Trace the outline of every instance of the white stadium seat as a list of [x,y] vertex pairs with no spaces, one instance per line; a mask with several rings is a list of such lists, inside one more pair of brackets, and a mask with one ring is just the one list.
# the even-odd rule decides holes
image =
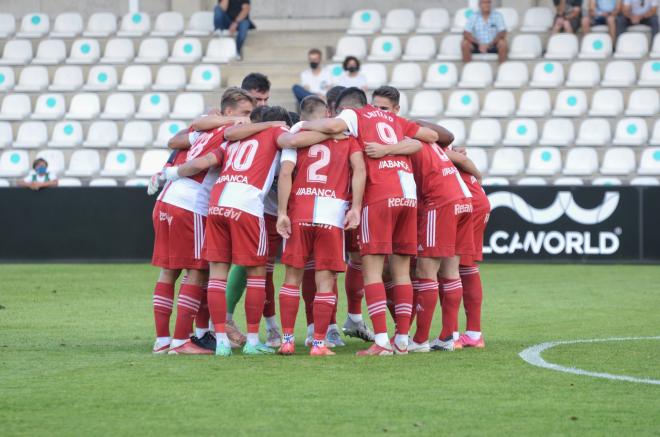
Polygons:
[[48,143],[48,147],[61,148],[67,148],[78,147],[82,145],[83,137],[83,130],[81,124],[75,121],[59,121],[54,127],[52,132],[51,139]]
[[65,168],[65,160],[63,152],[59,150],[42,150],[37,153],[36,158],[41,158],[46,160],[48,164],[48,169],[50,173],[58,175],[62,174]]
[[220,87],[221,83],[221,72],[218,66],[214,65],[203,65],[205,64],[195,66],[191,73],[190,82],[186,87],[186,90],[191,91],[211,91]]
[[436,54],[437,49],[435,39],[429,35],[416,35],[409,38],[407,42],[404,54],[402,58],[405,61],[427,61],[433,58]]
[[589,116],[617,116],[623,112],[624,104],[623,94],[619,90],[611,89],[599,89],[593,94],[592,98],[591,107],[589,111]]
[[540,37],[536,35],[524,34],[514,36],[508,56],[510,59],[532,59],[539,58],[542,53],[542,46]]
[[472,147],[466,150],[467,156],[473,162],[479,171],[483,173],[488,170],[488,156],[485,150],[481,148]]
[[38,46],[36,55],[32,62],[33,64],[46,65],[54,65],[63,63],[66,58],[66,46],[63,40],[53,39],[45,39],[40,42]]
[[23,150],[9,150],[4,152],[0,156],[0,177],[20,177],[25,175],[29,171],[30,165],[28,152]]
[[440,47],[439,53],[436,57],[437,60],[452,61],[459,61],[462,59],[461,48],[462,35],[453,35],[445,34],[445,35],[441,42]]
[[214,30],[214,15],[212,11],[195,11],[190,17],[187,28],[184,33],[187,36],[209,36]]
[[23,69],[19,77],[19,82],[14,86],[14,91],[19,92],[37,92],[45,90],[49,84],[48,68],[41,66],[28,66]]
[[162,169],[164,165],[167,161],[169,156],[169,152],[164,150],[147,150],[142,156],[139,168],[136,172],[136,176],[150,176],[158,172]]
[[450,19],[449,14],[445,8],[430,8],[422,11],[416,31],[417,33],[430,34],[438,34],[447,31],[450,26]]
[[593,180],[592,183],[593,186],[619,186],[623,184],[619,178],[611,177],[598,177]]
[[523,117],[544,117],[549,114],[551,107],[550,96],[548,92],[544,90],[525,90],[520,98],[518,108],[516,115]]
[[89,128],[86,139],[83,143],[83,147],[98,148],[108,148],[117,144],[119,138],[118,129],[116,123],[112,121],[94,121]]
[[388,83],[387,74],[387,69],[384,64],[380,63],[366,63],[361,66],[361,73],[366,77],[367,83],[367,87],[370,89],[375,89]]
[[384,26],[382,30],[382,34],[406,34],[412,32],[416,25],[415,14],[412,9],[393,9],[387,12]]
[[377,61],[382,62],[395,61],[401,57],[401,44],[399,38],[395,36],[377,36],[372,42],[370,55],[368,57],[368,61]]
[[147,187],[149,183],[149,179],[145,178],[131,178],[126,180],[124,186],[129,187]]
[[425,91],[421,91],[416,93],[413,99],[411,110],[409,112],[409,116],[412,118],[434,118],[441,114],[444,108],[442,94],[437,91],[427,90]]
[[107,176],[124,177],[133,174],[136,165],[134,152],[130,150],[115,149],[108,152],[106,156],[104,167],[101,172],[101,176]]
[[461,76],[461,80],[458,84],[460,88],[485,88],[491,85],[493,80],[493,74],[491,66],[486,62],[469,62],[464,65]]
[[182,33],[184,28],[184,19],[182,13],[169,11],[160,13],[157,17],[154,24],[154,29],[151,33],[152,36],[169,37],[174,37]]
[[8,38],[14,34],[16,30],[16,21],[13,15],[5,13],[0,13],[0,38],[4,39]]
[[2,105],[0,111],[0,120],[21,120],[27,117],[31,112],[32,108],[29,96],[24,94],[6,94],[2,101]]
[[465,144],[466,138],[466,131],[465,126],[463,120],[457,119],[443,119],[436,122],[441,126],[450,131],[454,136],[454,141],[452,144],[455,146],[461,146]]
[[168,95],[161,93],[149,93],[142,96],[139,107],[139,112],[134,116],[139,119],[145,119],[158,120],[163,118],[169,114],[170,110],[170,105]]
[[100,101],[98,95],[93,93],[80,93],[75,95],[74,95],[70,102],[69,111],[66,115],[66,118],[76,120],[91,120],[97,118],[100,112]]
[[660,86],[660,61],[646,61],[642,66],[638,83],[639,86],[653,86],[657,87]]
[[121,82],[117,88],[120,91],[143,91],[149,89],[152,84],[152,75],[150,67],[143,65],[129,65],[124,70]]
[[542,177],[538,177],[533,176],[529,177],[525,177],[521,178],[517,181],[517,185],[522,186],[543,186],[547,185],[547,184],[546,180]]
[[424,88],[441,89],[453,88],[457,84],[458,78],[457,68],[454,63],[449,63],[441,62],[430,64],[427,70],[426,79],[424,84]]
[[573,143],[575,139],[575,133],[574,126],[571,120],[567,119],[550,119],[545,122],[543,129],[541,139],[539,142],[540,145],[545,146],[557,146],[562,147],[567,146]]
[[563,90],[557,95],[555,103],[555,108],[553,112],[553,116],[566,117],[575,117],[580,116],[586,113],[588,105],[585,92],[581,90]]
[[168,58],[169,50],[167,40],[163,38],[146,38],[141,41],[138,51],[138,55],[135,59],[135,63],[156,64],[164,62]]
[[624,145],[629,146],[644,146],[648,140],[648,130],[646,122],[643,118],[624,118],[619,120],[616,126],[614,138],[612,144],[616,146]]
[[[358,36],[342,36],[337,44],[336,51],[332,61],[339,62],[343,62],[347,56],[354,56],[359,59],[364,59],[367,54],[367,46],[365,38]],[[211,62],[205,59],[204,62]]]
[[182,93],[177,95],[174,104],[170,117],[176,119],[192,120],[200,115],[204,112],[204,99],[202,95],[197,93]]
[[202,57],[202,46],[200,41],[198,38],[190,37],[182,38],[175,41],[172,51],[172,55],[168,58],[168,62],[179,63],[197,63]]
[[484,100],[484,103],[480,115],[483,117],[508,117],[514,114],[515,110],[515,98],[513,92],[506,90],[492,90],[494,91],[489,91]]
[[637,173],[643,175],[660,175],[660,148],[656,147],[645,148],[642,154],[640,160],[640,164]]
[[467,140],[467,146],[486,146],[490,147],[498,145],[501,141],[502,136],[500,124],[498,120],[490,119],[478,119],[473,121],[470,128],[469,136]]
[[656,146],[660,146],[660,119],[657,119],[654,124],[652,136],[649,142],[652,145]]
[[470,8],[460,8],[455,12],[452,24],[451,31],[453,33],[462,33],[468,20],[474,12],[474,10]]
[[117,76],[117,72],[114,66],[93,66],[89,71],[86,84],[82,87],[86,91],[108,91],[116,88],[118,79]]
[[376,10],[358,10],[353,13],[348,31],[346,32],[351,35],[371,35],[380,30],[381,26],[381,14]]
[[65,62],[69,64],[92,64],[97,63],[100,57],[100,47],[98,41],[93,39],[78,39],[73,42],[69,57]]
[[514,176],[522,172],[524,168],[524,156],[521,150],[517,148],[508,147],[504,147],[496,150],[493,155],[489,174],[495,176]]
[[4,92],[12,90],[15,84],[15,77],[13,68],[9,67],[4,67],[0,66],[0,92]]
[[150,122],[146,121],[129,121],[124,126],[121,138],[118,144],[118,147],[139,148],[144,148],[151,145],[153,141],[153,130]]
[[579,54],[579,58],[584,59],[605,59],[611,56],[612,52],[612,41],[610,36],[605,33],[589,33],[582,38],[581,50]]
[[631,116],[657,116],[660,111],[660,98],[657,91],[654,89],[634,89],[629,96],[627,108],[624,115]]
[[577,177],[559,177],[554,180],[553,185],[556,186],[580,186],[584,185],[584,182],[581,178]]
[[101,63],[116,64],[125,64],[132,60],[135,55],[134,46],[132,40],[125,38],[114,38],[109,40],[106,44],[103,58],[101,58]]
[[416,63],[399,63],[401,64],[396,64],[393,70],[390,83],[391,86],[402,89],[414,89],[420,86],[422,82],[422,73],[420,65]]
[[0,59],[0,65],[23,65],[27,64],[32,60],[33,56],[32,46],[29,40],[9,40],[4,44],[3,51],[3,55]]
[[589,176],[598,172],[598,155],[595,149],[588,147],[576,147],[569,150],[567,154],[563,172],[564,175],[582,176]]
[[114,187],[118,186],[118,184],[116,180],[111,178],[95,178],[90,181],[90,182],[88,186],[91,187]]
[[554,12],[552,9],[545,7],[531,7],[533,8],[526,9],[521,30],[523,32],[536,32],[540,33],[547,32],[552,26],[554,19]]
[[202,62],[207,63],[227,63],[237,58],[238,55],[234,39],[230,38],[215,38],[210,40],[207,47],[206,56],[203,57]]
[[560,34],[552,34],[548,42],[545,57],[546,59],[567,60],[575,58],[578,52],[578,40],[576,35],[567,33],[562,33]]
[[44,122],[30,121],[21,124],[18,129],[15,142],[14,142],[13,147],[20,148],[38,148],[43,147],[47,144],[48,138],[48,133],[47,126]]
[[561,86],[564,82],[564,70],[562,65],[558,62],[547,62],[540,62],[536,64],[533,73],[532,80],[530,84],[531,87],[542,88],[555,88]]
[[90,177],[96,175],[100,170],[100,156],[98,152],[94,150],[77,150],[72,153],[69,162],[69,168],[63,173],[67,176],[84,177]]
[[95,13],[90,16],[86,29],[82,35],[86,37],[91,37],[106,38],[116,33],[117,29],[117,18],[113,13],[103,12]]
[[20,28],[16,35],[17,38],[41,38],[48,34],[50,27],[50,22],[47,14],[31,13],[22,17]]
[[138,12],[133,13],[129,13],[123,16],[120,29],[117,33],[118,36],[123,37],[141,37],[146,35],[151,30],[151,23],[149,14]]
[[606,65],[601,86],[606,87],[631,87],[636,81],[636,74],[635,65],[629,61],[613,61]]
[[476,92],[468,90],[461,91],[454,91],[450,94],[445,115],[449,117],[475,117],[479,110],[479,97]]
[[3,121],[4,122],[0,122],[0,148],[4,148],[10,146],[13,142],[13,135],[11,123]]
[[31,119],[42,120],[57,120],[62,118],[66,112],[64,95],[60,94],[43,94],[38,97],[35,106],[34,113],[31,115]]
[[537,144],[539,134],[536,122],[532,119],[526,119],[514,119],[509,122],[506,131],[505,137],[503,141],[503,145],[508,146],[531,146]]
[[627,175],[633,173],[636,167],[635,159],[635,155],[632,149],[624,147],[615,147],[607,150],[604,155],[600,171],[601,174],[606,175]]
[[108,96],[105,102],[104,111],[99,118],[106,120],[125,120],[131,117],[135,114],[135,101],[132,93],[126,92],[121,92],[119,93],[113,93]]
[[561,171],[562,167],[561,155],[558,148],[554,147],[537,147],[532,149],[530,153],[528,166],[526,170],[526,174],[530,175],[549,176],[553,175]]
[[0,187],[5,188],[7,188],[11,186],[11,184],[8,180],[4,179],[0,179]]
[[156,140],[154,142],[154,147],[160,147],[164,148],[167,147],[167,144],[170,139],[181,130],[187,128],[187,125],[180,121],[173,120],[169,120],[160,124],[158,131]]
[[498,69],[496,82],[493,84],[497,88],[520,88],[525,86],[529,81],[529,73],[526,64],[522,62],[507,61],[501,64]]
[[508,32],[512,32],[518,28],[519,18],[517,10],[513,8],[507,7],[502,7],[495,9],[503,16],[506,27]]
[[84,26],[82,16],[77,12],[65,12],[67,13],[62,13],[57,16],[54,22],[53,29],[50,34],[50,38],[74,38],[81,34],[83,31]]
[[569,71],[568,78],[565,85],[567,87],[591,88],[596,86],[601,82],[600,73],[600,69],[598,63],[591,61],[578,61],[571,64]]
[[[342,64],[337,63],[332,63],[334,64],[329,64],[325,66],[326,73],[330,75],[332,85],[338,85],[340,80],[344,76],[344,72]],[[375,63],[369,64],[362,64],[365,65],[374,65]],[[385,76],[387,76],[387,70],[385,70]],[[367,77],[367,83],[369,83],[369,77]],[[384,68],[384,64],[382,64]],[[363,74],[365,74],[363,70]]]
[[629,183],[629,185],[634,186],[656,186],[660,185],[660,181],[656,178],[652,177],[636,177],[632,179],[631,179]]
[[652,58],[656,58],[654,59],[660,58],[660,33],[654,36],[653,41],[651,52],[649,55]]
[[648,39],[644,33],[636,32],[623,32],[618,38],[616,44],[616,50],[614,54],[614,58],[621,59],[639,59],[647,55],[648,51]]
[[503,177],[485,177],[482,182],[482,186],[506,186],[510,185],[509,181],[507,178]]
[[589,118],[584,120],[580,126],[575,144],[579,146],[605,146],[609,144],[612,138],[610,123],[606,119],[598,118]]

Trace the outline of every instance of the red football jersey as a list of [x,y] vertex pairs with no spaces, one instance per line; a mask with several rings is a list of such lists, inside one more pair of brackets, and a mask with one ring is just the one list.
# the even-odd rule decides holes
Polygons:
[[472,195],[473,214],[486,214],[490,213],[490,204],[487,196],[481,185],[478,183],[477,178],[470,174],[465,172],[460,172],[462,178]]
[[289,217],[294,222],[305,222],[323,224],[342,227],[349,199],[350,179],[350,157],[354,152],[362,153],[362,149],[355,138],[350,137],[345,140],[331,140],[305,148],[295,150],[289,149],[282,152],[282,162],[290,161],[296,164],[288,210]]
[[[389,112],[383,111],[370,105],[367,105],[359,109],[345,109],[338,117],[345,121],[351,135],[357,138],[363,150],[366,143],[373,142],[383,144],[396,144],[405,137],[414,137],[419,129],[418,125]],[[364,203],[369,204],[389,198],[403,198],[416,199],[416,193],[410,157],[401,155],[393,156],[389,155],[378,159],[371,159],[365,155],[365,159],[367,171],[367,180],[364,198]]]
[[255,135],[242,140],[227,144],[225,150],[218,150],[214,151],[219,162],[224,162],[221,172],[212,190],[209,207],[226,207],[235,208],[259,217],[263,217],[264,199],[273,182],[277,167],[279,163],[279,147],[277,143],[278,136],[289,131],[283,127],[272,127]]
[[444,206],[455,201],[471,197],[471,193],[461,177],[458,170],[440,147],[436,144],[422,143],[422,149],[411,156],[415,180],[417,187],[419,198],[426,206],[435,208]]

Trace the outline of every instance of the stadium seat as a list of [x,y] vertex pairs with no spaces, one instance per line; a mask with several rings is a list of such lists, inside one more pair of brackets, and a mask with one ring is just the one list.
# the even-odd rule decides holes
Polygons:
[[645,149],[642,153],[640,160],[640,164],[637,173],[641,175],[660,175],[660,148],[656,147],[650,147]]
[[422,11],[420,15],[418,26],[416,30],[417,33],[428,34],[439,34],[448,30],[450,26],[450,19],[449,14],[445,8],[430,8]]
[[381,14],[376,10],[358,10],[353,13],[348,31],[346,32],[351,35],[371,35],[380,30],[381,26]]
[[159,172],[167,161],[170,153],[165,150],[147,150],[142,156],[139,168],[136,172],[136,176],[150,176]]
[[81,124],[75,121],[60,121],[53,127],[51,139],[48,143],[48,147],[59,148],[69,148],[81,146],[83,141],[83,130]]
[[139,107],[139,112],[134,116],[139,119],[147,119],[156,120],[161,119],[169,114],[170,110],[170,105],[168,95],[161,93],[150,93],[142,96]]
[[564,70],[562,65],[558,62],[540,62],[535,65],[533,73],[532,80],[530,84],[531,87],[540,88],[556,88],[561,86],[564,82]]
[[653,42],[651,52],[649,53],[649,57],[657,59],[658,58],[660,58],[660,34],[656,34],[653,39]]
[[126,92],[122,92],[118,93],[113,93],[108,96],[105,102],[104,111],[99,118],[106,120],[125,120],[131,117],[135,114],[135,101],[132,93]]
[[629,96],[627,108],[624,115],[631,116],[657,116],[660,111],[660,98],[657,91],[654,89],[634,89]]
[[7,188],[11,186],[11,184],[8,180],[4,179],[0,179],[0,188]]
[[524,168],[524,156],[522,151],[517,148],[507,147],[503,147],[496,150],[493,155],[489,174],[493,176],[514,176],[522,172]]
[[610,36],[605,33],[589,33],[582,38],[581,50],[578,57],[581,59],[605,59],[610,57],[612,53],[612,41]]
[[103,12],[93,14],[89,17],[87,27],[83,34],[84,37],[89,37],[106,38],[116,33],[117,29],[117,18],[113,13]]
[[76,120],[91,120],[98,117],[100,110],[100,101],[98,95],[93,93],[80,93],[75,95],[74,95],[70,102],[69,111],[66,115],[66,118]]
[[[235,41],[231,38],[215,38],[210,40],[207,47],[206,56],[203,57],[202,62],[207,63],[227,63],[237,58],[238,55]],[[365,52],[366,54],[366,47]]]
[[591,107],[589,111],[589,116],[617,116],[623,112],[624,104],[623,95],[620,90],[606,89],[599,89],[593,94],[592,98]]
[[443,62],[437,63],[430,64],[427,70],[426,80],[424,84],[424,88],[439,89],[445,89],[454,87],[457,83],[458,79],[458,75],[456,67],[453,63],[446,63]]
[[112,147],[117,144],[119,136],[118,135],[118,131],[116,123],[112,121],[94,121],[89,128],[86,139],[83,143],[83,147],[98,148],[107,148]]
[[53,39],[47,39],[41,41],[38,46],[36,55],[31,64],[44,65],[54,65],[63,63],[66,58],[66,46],[63,40]]
[[624,147],[615,147],[607,150],[604,155],[600,171],[601,174],[606,175],[627,175],[633,173],[636,167],[635,159],[635,155],[632,149]]
[[466,131],[465,126],[463,120],[457,119],[442,119],[437,122],[437,124],[443,127],[451,132],[454,136],[454,141],[452,144],[455,146],[461,146],[465,144],[466,138]]
[[184,29],[184,19],[181,13],[169,11],[160,13],[157,17],[154,24],[154,29],[151,33],[152,36],[165,37],[175,37],[182,33]]
[[152,84],[152,75],[150,67],[143,65],[129,65],[124,70],[121,82],[116,88],[120,91],[143,91],[149,89]]
[[536,177],[532,176],[534,177],[525,177],[521,178],[517,181],[517,185],[522,186],[543,186],[547,185],[547,181],[542,177]]
[[19,77],[19,81],[14,88],[14,92],[39,92],[44,90],[49,86],[48,68],[41,66],[28,66],[23,69]]
[[506,90],[492,90],[494,91],[489,91],[485,98],[483,106],[480,115],[483,117],[508,117],[514,114],[515,110],[515,98],[513,92]]
[[21,124],[18,129],[15,142],[14,142],[13,147],[20,148],[38,148],[46,146],[48,139],[47,125],[45,123],[38,121],[29,121]]
[[612,144],[616,146],[626,145],[627,146],[644,146],[648,140],[648,130],[646,122],[643,118],[624,118],[619,120],[616,126],[614,138]]
[[[331,83],[334,85],[338,85],[340,80],[344,74],[344,71],[341,63],[333,63],[333,64],[329,64],[325,66],[325,71],[330,75],[331,79]],[[369,78],[367,76],[367,82],[369,82]],[[372,65],[370,64],[362,64],[365,65]],[[386,76],[388,71],[385,71]]]
[[23,65],[27,64],[32,60],[33,56],[32,46],[30,42],[26,40],[9,40],[4,44],[3,51],[3,55],[0,59],[0,65]]
[[111,178],[95,178],[90,181],[88,186],[91,187],[114,187],[118,186],[118,184],[116,180]]
[[51,27],[48,15],[36,13],[32,13],[30,14],[26,14],[22,19],[20,28],[16,35],[17,38],[41,38],[47,35]]
[[595,149],[588,147],[576,147],[569,150],[566,157],[566,161],[562,172],[564,175],[581,176],[589,176],[598,172],[598,155]]
[[545,122],[543,129],[541,139],[539,142],[540,145],[545,146],[557,146],[562,147],[567,146],[573,143],[575,138],[575,133],[572,121],[568,119],[550,119]]
[[652,86],[656,87],[660,86],[660,61],[646,61],[642,66],[638,83],[639,86]]
[[482,186],[506,186],[510,185],[509,181],[507,178],[501,177],[485,177],[482,182]]
[[4,121],[0,123],[0,148],[10,147],[13,142],[13,135],[11,123]]
[[514,37],[508,55],[509,59],[533,59],[541,57],[542,51],[542,46],[540,37],[536,35],[522,34]]
[[566,87],[591,88],[596,86],[601,82],[600,73],[600,69],[598,63],[593,61],[578,61],[571,64],[569,71],[568,78],[565,84]]
[[485,150],[481,148],[472,147],[466,150],[467,155],[473,162],[479,171],[483,173],[488,170],[488,156]]
[[134,152],[130,150],[115,149],[108,152],[106,156],[104,167],[101,172],[101,176],[108,176],[123,177],[131,175],[135,170],[135,165],[136,165]]
[[197,11],[191,14],[186,31],[185,29],[184,35],[189,36],[209,36],[214,30],[214,16],[212,11]]
[[526,170],[526,174],[531,175],[546,176],[550,176],[560,172],[562,168],[561,155],[558,148],[554,147],[537,147],[532,149],[530,153],[528,166]]
[[508,123],[505,137],[502,144],[506,146],[531,146],[536,144],[538,140],[538,128],[536,122],[532,119],[513,119]]
[[605,70],[601,84],[602,87],[629,87],[634,85],[636,81],[636,74],[635,65],[629,61],[613,61],[606,65]]
[[146,38],[141,41],[138,52],[138,56],[134,59],[136,63],[151,64],[158,64],[163,62],[168,58],[169,52],[167,40],[163,38]]
[[409,38],[407,42],[404,54],[402,58],[405,61],[427,61],[431,59],[436,55],[437,49],[435,39],[429,35],[416,35]]
[[409,116],[412,118],[433,118],[441,114],[444,108],[442,94],[437,91],[427,90],[425,91],[421,91],[416,93],[413,99],[411,110],[409,112]]
[[545,7],[531,7],[533,8],[526,9],[521,30],[523,32],[530,32],[545,33],[551,29],[554,19],[554,12],[552,9]]
[[494,119],[476,119],[471,125],[468,138],[466,142],[467,146],[485,146],[492,147],[497,145],[501,142],[502,134],[499,121]]
[[416,25],[415,14],[412,9],[393,9],[387,12],[384,26],[381,32],[384,34],[406,34],[412,32]]
[[455,12],[452,24],[451,31],[453,33],[462,33],[464,30],[468,20],[474,12],[474,10],[470,8],[460,8]]
[[629,183],[629,185],[634,186],[656,186],[660,185],[660,181],[656,178],[652,177],[636,177],[632,179],[631,179]]
[[129,13],[123,16],[120,28],[117,34],[120,37],[142,37],[149,33],[151,26],[150,16],[148,14],[140,12],[133,13]]
[[174,104],[170,117],[170,118],[177,119],[191,120],[201,115],[204,111],[204,99],[202,95],[198,93],[182,93],[177,95]]
[[53,25],[53,29],[50,34],[50,38],[74,38],[78,36],[83,32],[84,26],[82,16],[76,12],[65,12],[57,15]]
[[544,117],[549,114],[551,107],[550,96],[548,92],[544,90],[529,90],[524,91],[519,101],[518,109],[515,115],[522,117]]
[[43,94],[38,97],[35,106],[34,113],[31,115],[31,119],[42,120],[57,120],[62,118],[66,112],[64,95],[60,94]]
[[559,177],[554,180],[553,185],[556,186],[580,186],[584,185],[584,182],[581,178],[577,177]]
[[168,58],[168,62],[177,63],[184,63],[186,64],[199,62],[202,57],[202,46],[200,41],[198,38],[190,37],[176,39],[172,51],[172,55]]
[[502,14],[508,32],[513,32],[518,28],[519,22],[519,18],[517,10],[513,8],[507,7],[500,7],[495,10]]
[[401,57],[401,44],[399,38],[395,36],[379,36],[373,39],[371,47],[371,51],[367,59],[370,61],[383,62],[395,61]]
[[13,15],[5,13],[0,13],[0,39],[6,39],[10,37],[15,33],[16,29],[16,21]]
[[390,86],[392,86],[401,89],[414,89],[420,86],[422,82],[422,73],[420,65],[416,63],[401,63],[395,65],[391,77]]
[[446,111],[444,116],[451,117],[475,117],[479,110],[479,97],[476,92],[468,90],[463,90],[461,91],[454,91],[450,94]]
[[135,56],[134,46],[132,40],[125,38],[114,38],[109,40],[106,44],[103,58],[101,58],[100,62],[108,64],[128,64]]
[[156,147],[166,148],[169,140],[176,134],[181,130],[187,128],[187,125],[180,121],[173,120],[169,120],[160,124],[157,135],[157,137],[153,145]]
[[508,61],[501,64],[498,69],[496,82],[494,83],[494,87],[499,88],[520,88],[526,86],[529,80],[529,73],[526,64],[522,62],[516,62]]
[[366,63],[361,66],[361,70],[362,74],[366,77],[367,83],[367,87],[370,89],[375,89],[387,83],[387,70],[384,64],[380,63]]
[[121,138],[118,144],[118,147],[127,148],[144,148],[150,145],[153,141],[153,130],[150,122],[146,121],[129,121],[124,126]]
[[[342,36],[337,44],[335,54],[332,60],[336,62],[343,62],[347,56],[354,56],[359,59],[364,59],[367,54],[367,47],[365,38],[360,36]],[[206,59],[205,58],[203,62],[212,62]],[[209,42],[209,50],[211,45]],[[209,55],[207,51],[207,56]]]
[[650,145],[659,146],[660,146],[660,119],[657,119],[654,124],[652,136],[649,142]]
[[464,65],[461,76],[461,80],[458,84],[460,88],[485,88],[491,85],[493,80],[493,73],[490,65],[486,62],[469,62]]
[[36,158],[40,158],[45,159],[48,163],[48,169],[51,174],[59,175],[62,174],[65,169],[65,158],[63,152],[59,150],[42,150],[37,153]]
[[555,108],[553,112],[553,116],[557,117],[575,117],[585,115],[588,106],[587,99],[585,92],[581,90],[563,90],[557,95],[555,103]]
[[10,150],[3,152],[0,156],[0,177],[21,177],[28,173],[30,165],[28,152],[23,150]]
[[545,56],[546,59],[565,60],[570,60],[576,57],[578,53],[578,40],[576,34],[563,33],[551,35],[547,45]]
[[221,83],[221,72],[218,66],[214,65],[196,65],[192,71],[190,79],[190,83],[186,86],[186,90],[191,91],[211,91],[220,87]]
[[116,70],[114,66],[92,66],[89,71],[86,84],[83,86],[83,90],[88,91],[108,91],[116,88],[118,79]]
[[100,47],[98,41],[93,39],[78,39],[73,42],[69,57],[65,62],[69,64],[93,64],[98,62],[100,57]]
[[32,109],[31,105],[31,101],[28,95],[22,94],[6,94],[3,99],[0,111],[0,120],[21,120],[25,118],[30,114]]
[[58,178],[58,187],[80,187],[82,186],[82,182],[81,180],[77,178],[68,177],[64,177],[62,178]]
[[607,146],[611,141],[611,129],[610,124],[606,119],[598,118],[589,118],[584,120],[580,126],[575,144],[578,146]]
[[462,60],[461,45],[462,35],[453,35],[445,34],[440,45],[440,49],[438,54],[436,57],[437,60],[446,61],[458,61]]
[[618,38],[616,44],[616,50],[614,54],[614,58],[621,59],[640,59],[648,54],[648,40],[645,34],[638,32],[632,32],[628,31],[621,34]]
[[12,90],[15,84],[15,77],[14,73],[13,68],[9,67],[0,67],[0,92],[6,92]]
[[145,178],[131,178],[126,180],[124,186],[129,187],[147,187],[149,183],[149,179]]
[[622,181],[618,178],[614,177],[599,177],[592,180],[592,185],[595,186],[618,186],[622,185]]

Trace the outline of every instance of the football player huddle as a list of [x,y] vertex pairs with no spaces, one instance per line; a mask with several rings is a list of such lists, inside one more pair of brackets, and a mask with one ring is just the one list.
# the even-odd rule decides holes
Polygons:
[[[399,91],[389,85],[374,90],[370,102],[359,88],[334,87],[324,100],[312,94],[300,103],[300,118],[280,107],[267,107],[270,85],[266,77],[255,72],[246,77],[241,88],[228,88],[222,96],[220,110],[212,110],[171,139],[172,156],[162,171],[152,177],[148,193],[155,194],[162,185],[153,213],[155,236],[153,264],[161,268],[153,297],[156,338],[154,354],[213,354],[225,357],[241,346],[243,355],[296,353],[294,330],[302,292],[308,329],[305,344],[314,356],[336,355],[333,349],[345,345],[336,321],[338,273],[344,272],[348,313],[341,332],[373,344],[357,356],[388,355],[485,346],[480,327],[482,287],[477,261],[481,260],[482,239],[491,208],[480,184],[481,174],[462,150],[452,150],[453,135],[439,125],[399,117]],[[286,271],[278,294],[280,318],[275,313],[274,261],[279,252]],[[241,332],[233,319],[234,310],[245,289],[246,334]],[[443,326],[438,336],[430,340],[430,328],[439,299]],[[174,334],[170,334],[170,318],[173,308],[176,281],[185,269],[178,295]],[[464,334],[459,334],[458,318],[462,300],[468,321]],[[367,328],[362,315],[363,297],[374,329]],[[394,320],[395,332],[391,336],[387,328],[387,312]],[[266,342],[259,339],[262,316],[266,323]]]

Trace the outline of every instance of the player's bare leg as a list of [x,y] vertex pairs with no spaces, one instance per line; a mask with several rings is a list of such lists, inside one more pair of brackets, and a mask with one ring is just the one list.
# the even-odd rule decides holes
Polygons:
[[374,333],[370,331],[363,319],[361,306],[364,295],[364,282],[362,272],[362,259],[359,252],[348,252],[349,260],[345,277],[345,286],[348,308],[348,313],[347,318],[342,328],[345,335],[360,338],[365,341],[374,341]]
[[369,254],[362,257],[365,295],[369,315],[372,321],[375,338],[375,344],[368,349],[357,353],[358,356],[375,355],[393,355],[387,332],[386,315],[387,308],[385,287],[382,278],[385,255],[379,255]]
[[441,262],[441,258],[418,257],[416,263],[416,279],[413,284],[415,299],[417,304],[416,327],[416,331],[409,348],[410,352],[430,352],[429,337],[430,330],[438,298],[439,289],[437,278]]
[[458,315],[463,292],[459,271],[460,257],[459,255],[451,257],[443,258],[441,264],[439,273],[440,281],[440,291],[442,311],[442,330],[439,336],[431,343],[431,348],[435,350],[454,350],[458,345],[454,342],[453,334],[458,326]]
[[227,356],[231,355],[231,345],[226,332],[226,312],[227,308],[226,295],[227,279],[230,265],[227,263],[209,262],[210,268],[207,299],[212,322],[214,327],[216,340],[216,355],[223,356]]
[[394,351],[398,354],[406,354],[408,349],[408,338],[411,320],[413,299],[413,289],[410,277],[410,256],[392,254],[389,258],[391,276],[391,280],[393,285],[393,296],[395,311],[396,333],[394,341]]
[[170,349],[168,353],[174,355],[190,355],[211,354],[212,352],[199,346],[191,341],[190,337],[192,332],[193,324],[201,303],[202,297],[202,285],[206,283],[207,279],[207,275],[205,271],[193,269],[188,269],[185,282],[181,284],[177,301],[177,315],[174,334],[171,344]]
[[317,292],[315,297],[313,306],[314,320],[314,338],[310,354],[314,356],[326,356],[335,354],[325,345],[325,339],[330,321],[336,302],[336,296],[333,290],[335,285],[336,276],[333,271],[325,270],[319,270],[315,275]]
[[156,334],[156,340],[152,351],[155,354],[163,354],[168,352],[171,343],[171,339],[169,325],[173,306],[175,282],[181,274],[181,269],[167,269],[161,268],[153,295],[153,300],[154,318]]
[[247,340],[242,353],[248,355],[267,354],[274,353],[274,350],[261,343],[259,337],[259,329],[266,298],[266,265],[260,266],[246,266],[247,274],[247,287],[245,301],[245,307],[247,326]]
[[295,351],[295,342],[294,331],[300,300],[300,286],[303,280],[304,270],[290,266],[286,266],[285,278],[280,290],[279,294],[280,314],[283,333],[283,341],[278,353],[282,355],[292,355]]

